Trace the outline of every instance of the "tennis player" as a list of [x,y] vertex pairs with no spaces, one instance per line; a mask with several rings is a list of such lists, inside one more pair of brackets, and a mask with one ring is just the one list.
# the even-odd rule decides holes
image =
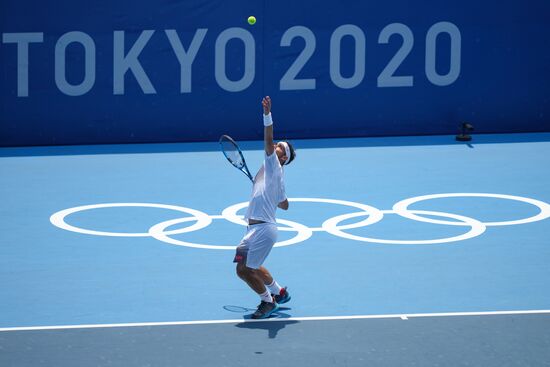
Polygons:
[[288,211],[289,204],[285,192],[283,166],[290,164],[295,159],[295,151],[289,142],[282,141],[275,144],[273,140],[273,123],[271,113],[271,98],[267,96],[262,99],[264,127],[264,162],[254,179],[252,193],[245,219],[248,223],[247,232],[237,248],[234,260],[237,264],[236,270],[239,277],[243,280],[260,296],[261,302],[257,309],[251,316],[254,319],[266,318],[278,310],[280,304],[288,302],[291,298],[286,288],[282,288],[274,279],[268,270],[262,265],[270,252],[277,239],[277,230],[275,216],[277,207]]

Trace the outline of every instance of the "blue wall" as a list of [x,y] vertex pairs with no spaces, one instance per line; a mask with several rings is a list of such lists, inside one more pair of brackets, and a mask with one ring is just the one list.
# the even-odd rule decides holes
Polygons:
[[[403,0],[380,2],[358,1],[260,1],[256,0],[210,1],[157,0],[153,1],[61,0],[54,3],[34,0],[5,0],[0,3],[0,146],[71,144],[194,141],[215,140],[224,132],[240,140],[261,138],[261,96],[271,95],[277,136],[290,138],[399,135],[454,134],[460,121],[470,121],[478,132],[525,132],[550,131],[550,2],[539,0],[478,1],[470,0],[424,1],[417,4]],[[259,22],[250,27],[245,20],[254,14]]]

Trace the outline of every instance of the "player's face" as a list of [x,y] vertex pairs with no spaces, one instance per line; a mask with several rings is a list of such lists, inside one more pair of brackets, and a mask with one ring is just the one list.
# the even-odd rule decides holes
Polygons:
[[279,143],[278,143],[274,145],[276,154],[282,166],[286,160],[286,152],[284,146],[280,141]]

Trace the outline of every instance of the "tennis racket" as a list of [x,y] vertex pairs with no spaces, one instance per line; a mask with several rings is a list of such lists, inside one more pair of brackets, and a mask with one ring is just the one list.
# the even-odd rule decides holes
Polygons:
[[244,173],[253,183],[253,178],[247,166],[243,155],[236,142],[232,138],[227,135],[222,135],[219,140],[220,147],[223,153],[229,162],[235,167]]

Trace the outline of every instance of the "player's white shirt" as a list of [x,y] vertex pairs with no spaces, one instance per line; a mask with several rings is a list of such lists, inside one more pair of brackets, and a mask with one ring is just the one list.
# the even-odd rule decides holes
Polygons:
[[254,181],[252,193],[247,212],[245,216],[245,220],[252,219],[262,221],[269,223],[275,223],[275,214],[278,204],[286,199],[286,195],[284,185],[284,175],[282,167],[275,151],[269,156],[265,154],[264,159],[264,163],[256,175]]

